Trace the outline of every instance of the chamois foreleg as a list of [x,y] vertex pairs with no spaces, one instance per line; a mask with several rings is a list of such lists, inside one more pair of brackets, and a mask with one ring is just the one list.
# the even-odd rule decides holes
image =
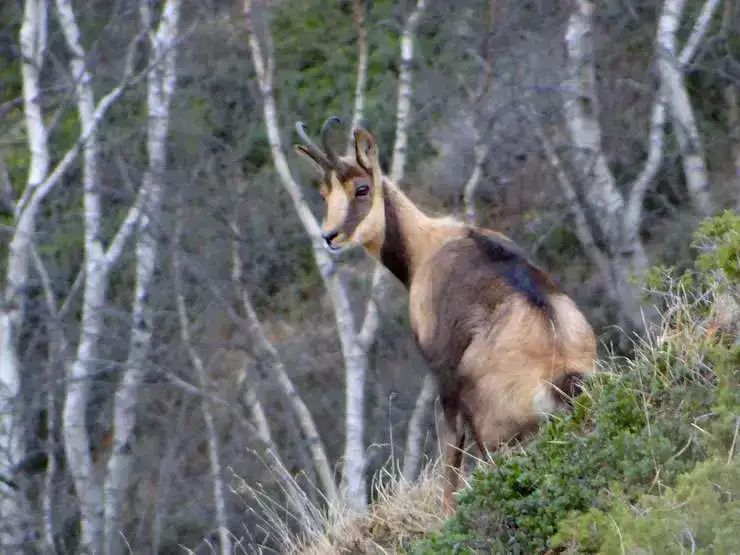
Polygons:
[[458,403],[443,400],[442,404],[445,423],[445,440],[444,471],[445,483],[443,499],[443,511],[445,515],[451,515],[454,509],[453,493],[457,490],[458,482],[458,474],[461,468],[465,438],[465,425],[460,413]]

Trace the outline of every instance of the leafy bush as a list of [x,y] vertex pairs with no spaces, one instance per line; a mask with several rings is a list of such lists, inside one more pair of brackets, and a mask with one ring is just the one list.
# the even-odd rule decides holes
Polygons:
[[522,454],[495,453],[492,465],[475,470],[468,489],[459,494],[459,509],[443,529],[408,547],[408,553],[541,553],[545,552],[602,553],[637,552],[664,553],[686,550],[707,553],[727,553],[740,528],[740,471],[731,462],[736,447],[740,407],[740,345],[721,344],[708,335],[702,324],[707,307],[716,296],[716,285],[706,276],[720,271],[737,285],[731,249],[740,220],[737,215],[726,213],[703,224],[696,238],[713,237],[716,248],[698,258],[698,272],[669,280],[666,296],[669,300],[663,321],[637,349],[634,360],[618,362],[610,371],[599,373],[591,382],[588,393],[578,398],[572,414],[551,420]]

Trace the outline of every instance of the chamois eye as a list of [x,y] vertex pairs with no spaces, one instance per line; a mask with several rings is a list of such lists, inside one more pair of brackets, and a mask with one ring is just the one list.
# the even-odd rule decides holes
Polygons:
[[369,185],[365,184],[361,184],[356,187],[355,194],[355,196],[366,196],[369,192]]

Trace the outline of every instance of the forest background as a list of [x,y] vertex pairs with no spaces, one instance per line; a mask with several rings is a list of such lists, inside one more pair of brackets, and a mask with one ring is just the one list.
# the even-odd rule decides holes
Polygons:
[[740,208],[740,8],[729,0],[628,0],[551,2],[547,0],[277,1],[26,0],[4,2],[0,10],[0,269],[0,543],[3,553],[37,552],[174,552],[182,545],[205,551],[278,542],[265,525],[265,499],[273,499],[292,529],[309,526],[312,506],[367,510],[379,474],[412,480],[438,453],[434,388],[410,336],[404,289],[359,250],[332,258],[317,236],[322,207],[311,170],[292,153],[295,121],[303,120],[314,137],[326,117],[337,113],[346,125],[332,140],[347,146],[352,126],[361,122],[377,136],[385,171],[421,206],[504,231],[526,248],[578,302],[599,334],[602,351],[630,355],[632,342],[656,316],[643,276],[653,264],[690,267],[693,235],[701,218]]

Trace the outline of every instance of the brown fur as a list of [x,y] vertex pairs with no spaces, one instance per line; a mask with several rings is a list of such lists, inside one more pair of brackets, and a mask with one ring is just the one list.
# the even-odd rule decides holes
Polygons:
[[[361,244],[409,288],[410,320],[415,339],[437,382],[446,425],[445,458],[447,483],[443,500],[446,513],[452,510],[452,492],[457,488],[457,470],[461,463],[466,425],[481,452],[532,433],[547,414],[568,404],[571,397],[579,392],[581,376],[593,371],[596,354],[595,336],[588,322],[572,300],[506,236],[498,232],[472,227],[448,218],[428,217],[380,172],[374,138],[362,129],[355,130],[356,160],[342,159],[355,168],[350,178],[342,182],[333,174],[326,185],[327,211],[323,231],[341,230],[340,245]],[[370,196],[359,199],[352,197],[357,184],[369,181],[372,189]],[[331,194],[346,194],[346,198],[329,202]],[[353,220],[359,212],[365,215],[365,221]]]

